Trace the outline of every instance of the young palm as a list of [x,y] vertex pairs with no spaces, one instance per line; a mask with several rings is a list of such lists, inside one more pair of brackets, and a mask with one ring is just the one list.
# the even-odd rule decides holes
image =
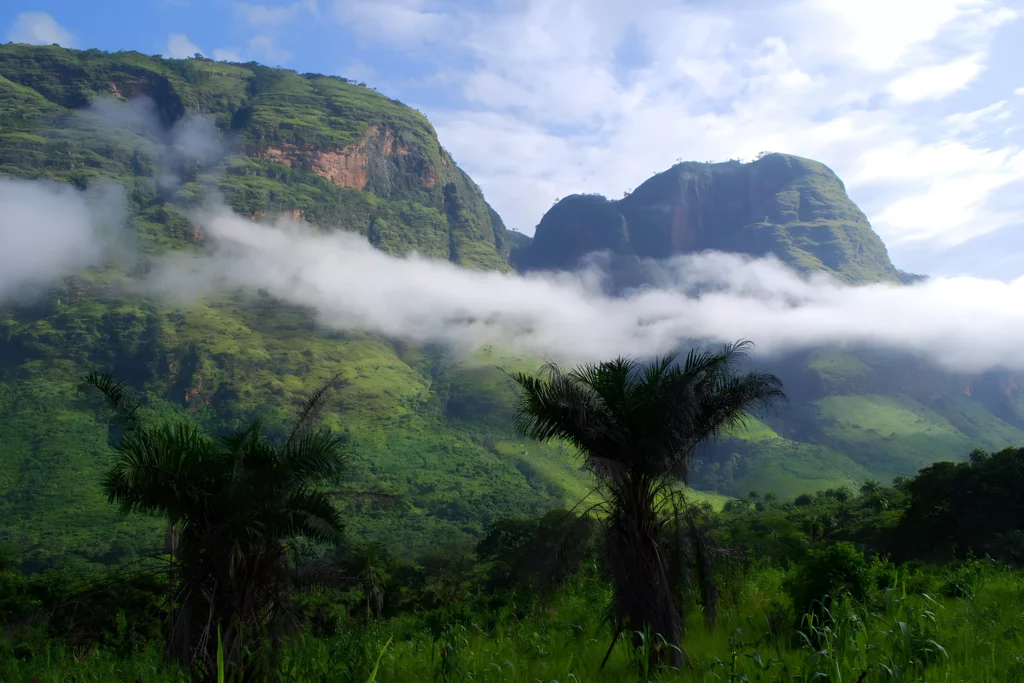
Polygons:
[[610,614],[618,634],[627,628],[661,635],[672,648],[671,663],[680,666],[683,623],[678,596],[670,579],[680,569],[669,564],[668,526],[694,529],[693,518],[681,519],[677,482],[686,482],[691,459],[699,445],[743,423],[753,411],[770,408],[784,398],[779,380],[771,374],[739,372],[738,368],[751,345],[743,341],[714,352],[692,350],[680,364],[676,353],[646,364],[627,358],[581,366],[568,372],[549,364],[538,377],[520,373],[513,377],[521,387],[515,427],[537,440],[562,439],[574,445],[595,477],[603,496],[606,530],[606,550],[615,589]]
[[179,607],[169,643],[185,661],[206,660],[197,670],[212,671],[218,626],[223,629],[222,646],[228,663],[239,663],[243,637],[260,640],[278,619],[285,562],[286,539],[302,536],[326,543],[339,544],[344,526],[339,512],[323,487],[342,477],[346,462],[342,441],[329,430],[311,427],[327,388],[315,392],[303,408],[289,438],[279,446],[265,440],[260,423],[218,440],[189,423],[147,426],[124,386],[106,375],[91,374],[83,383],[104,395],[125,430],[115,448],[116,458],[102,485],[109,498],[124,513],[139,512],[167,516],[174,542],[171,549],[180,577],[175,603]]

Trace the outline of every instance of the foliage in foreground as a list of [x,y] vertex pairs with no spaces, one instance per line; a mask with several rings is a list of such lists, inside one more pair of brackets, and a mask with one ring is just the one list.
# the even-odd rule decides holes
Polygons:
[[[432,612],[406,615],[381,622],[353,623],[335,636],[319,636],[310,631],[293,638],[281,653],[273,681],[436,681],[732,681],[736,682],[831,681],[1014,681],[1024,674],[1024,625],[1020,622],[1024,576],[990,566],[981,573],[971,597],[947,597],[939,593],[908,593],[906,577],[895,571],[861,603],[847,596],[833,602],[822,619],[807,617],[798,628],[778,627],[794,614],[783,587],[784,571],[762,567],[743,574],[724,602],[719,625],[711,631],[700,624],[691,627],[687,643],[692,665],[681,670],[651,668],[648,650],[662,641],[644,633],[636,645],[630,637],[620,637],[603,671],[599,666],[611,631],[593,606],[608,598],[608,584],[593,576],[582,575],[570,583],[557,600],[540,609],[531,603],[509,604],[498,610]],[[0,678],[6,681],[186,681],[186,672],[164,662],[158,647],[142,647],[124,655],[107,648],[74,648],[50,645],[18,658],[8,646],[0,656]]]
[[[241,660],[244,636],[260,638],[280,622],[286,582],[286,540],[303,537],[323,544],[341,544],[344,521],[324,486],[339,483],[346,467],[342,440],[328,428],[315,429],[316,417],[331,386],[326,385],[309,396],[283,445],[268,442],[258,421],[226,437],[215,439],[186,422],[151,425],[140,418],[140,407],[125,386],[106,375],[90,374],[82,385],[103,395],[124,432],[115,447],[116,458],[103,483],[104,491],[123,513],[145,513],[167,517],[171,562],[171,634],[167,646],[193,671],[197,665],[212,672],[214,659],[223,668],[225,652],[230,665]],[[174,568],[180,576],[175,586]]]
[[686,481],[693,453],[702,443],[744,423],[750,412],[770,407],[783,397],[780,380],[772,375],[738,370],[751,344],[739,341],[717,352],[692,350],[680,363],[675,353],[645,364],[626,358],[582,366],[566,372],[551,364],[541,378],[521,373],[514,377],[522,390],[516,417],[517,428],[540,442],[559,438],[573,445],[583,458],[584,467],[595,476],[603,514],[605,558],[614,586],[610,612],[618,636],[621,632],[651,629],[669,644],[668,659],[678,666],[683,662],[682,637],[685,615],[677,596],[693,564],[709,625],[713,623],[718,590],[713,577],[711,557],[677,482]]
[[[603,671],[600,665],[613,634],[598,606],[609,603],[612,589],[598,551],[598,525],[556,510],[536,519],[502,520],[475,549],[440,547],[409,564],[382,545],[351,545],[327,555],[297,545],[293,601],[305,628],[276,650],[247,640],[244,665],[259,668],[274,650],[274,681],[368,681],[379,656],[376,681],[637,681],[1015,681],[1024,674],[1024,574],[992,559],[974,559],[965,547],[951,564],[891,563],[884,549],[913,533],[920,520],[907,510],[938,503],[929,496],[943,490],[926,482],[950,481],[939,467],[940,480],[931,468],[891,489],[867,481],[860,491],[832,490],[786,502],[759,495],[737,500],[706,520],[712,543],[730,550],[716,569],[721,592],[718,625],[708,630],[701,618],[700,596],[692,590],[683,596],[690,618],[685,643],[693,667],[652,669],[651,652],[664,641],[650,632],[620,635]],[[125,568],[104,579],[51,572],[22,577],[15,556],[0,551],[0,626],[4,633],[0,680],[158,681],[187,680],[186,672],[164,658],[166,564],[128,576]],[[989,482],[969,495],[1008,496],[1020,482],[1004,474],[1024,458],[1024,451],[1012,450],[990,455],[977,454],[958,472],[967,480]],[[974,541],[1014,563],[1013,550],[992,542],[1017,521],[1006,519],[975,527]],[[955,537],[967,520],[945,519],[934,532]],[[558,548],[563,564],[544,561]]]

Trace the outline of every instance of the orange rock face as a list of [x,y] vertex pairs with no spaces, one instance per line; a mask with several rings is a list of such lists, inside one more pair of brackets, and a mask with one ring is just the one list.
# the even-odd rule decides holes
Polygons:
[[139,78],[125,78],[119,81],[112,81],[109,86],[110,91],[113,95],[121,98],[128,99],[148,94],[147,82],[143,79]]
[[[290,144],[268,147],[264,158],[291,167],[309,171],[327,179],[338,186],[360,190],[364,189],[368,180],[367,173],[371,148],[382,157],[407,156],[410,152],[409,148],[396,138],[391,127],[369,126],[359,143],[332,150],[313,149]],[[424,187],[432,187],[437,181],[428,169],[423,176]]]
[[423,171],[422,176],[422,184],[424,188],[433,188],[436,184],[436,177],[430,168],[426,167]]

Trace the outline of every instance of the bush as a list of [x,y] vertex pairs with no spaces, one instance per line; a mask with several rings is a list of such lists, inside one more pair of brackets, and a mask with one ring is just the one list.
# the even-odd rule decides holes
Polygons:
[[948,567],[945,573],[942,591],[946,597],[971,599],[984,578],[985,572],[985,562],[971,558],[964,562],[952,564]]
[[859,602],[866,602],[874,582],[874,570],[860,550],[849,542],[840,542],[820,550],[809,553],[808,558],[794,569],[794,573],[786,583],[786,588],[798,613],[823,613],[822,607],[827,607],[830,602],[841,595],[847,595]]

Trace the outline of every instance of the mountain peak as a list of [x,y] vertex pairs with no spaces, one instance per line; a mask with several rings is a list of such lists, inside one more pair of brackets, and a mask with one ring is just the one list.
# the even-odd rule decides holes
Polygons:
[[658,259],[673,255],[714,250],[764,256],[770,253],[802,272],[828,272],[846,283],[901,281],[900,272],[892,265],[885,247],[864,214],[848,196],[842,180],[821,162],[792,155],[769,153],[752,162],[729,161],[719,163],[681,162],[643,182],[635,191],[616,201],[597,195],[575,195],[562,200],[546,213],[538,226],[534,241],[517,254],[517,265],[523,270],[572,269],[588,253],[605,250],[621,256]]

